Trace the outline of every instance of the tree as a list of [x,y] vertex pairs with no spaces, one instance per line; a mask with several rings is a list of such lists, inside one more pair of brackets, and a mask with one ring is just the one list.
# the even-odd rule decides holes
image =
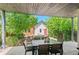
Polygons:
[[[65,18],[59,17],[52,17],[48,19],[47,24],[48,29],[49,33],[49,36],[56,37],[58,40],[60,35],[64,35],[65,36],[66,35],[71,35],[72,23],[71,18],[69,18],[63,17]],[[71,36],[69,36],[69,37],[70,37]],[[66,38],[65,37],[65,39],[66,39]]]
[[6,13],[6,29],[7,33],[11,33],[12,34],[13,33],[19,35],[17,34],[22,34],[23,32],[28,30],[28,29],[36,24],[37,24],[37,20],[35,16],[26,14],[16,13]]
[[17,45],[17,42],[21,41],[21,40],[23,36],[23,32],[27,31],[28,29],[37,24],[37,20],[36,16],[25,14],[19,13],[15,13],[11,12],[11,13],[6,12],[6,42],[8,46],[13,46]]

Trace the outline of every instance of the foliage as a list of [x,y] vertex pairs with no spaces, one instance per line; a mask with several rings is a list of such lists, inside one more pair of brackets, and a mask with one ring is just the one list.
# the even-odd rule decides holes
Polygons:
[[16,13],[10,13],[6,12],[6,37],[7,35],[6,40],[6,44],[10,46],[12,45],[12,46],[16,45],[18,41],[22,38],[23,38],[23,32],[27,31],[29,28],[37,24],[37,18],[35,16],[26,14]]
[[78,21],[78,17],[74,17],[74,30],[77,31],[78,29],[77,25]]
[[6,31],[10,33],[22,34],[23,32],[27,30],[31,27],[35,25],[37,22],[36,17],[31,15],[24,14],[16,13],[6,13]]
[[68,40],[72,39],[71,38],[71,34],[72,26],[72,22],[71,18],[63,17],[64,18],[60,17],[50,17],[52,18],[48,19],[47,23],[46,21],[49,33],[49,36],[56,37],[57,39],[61,39],[59,37],[61,34],[64,38],[64,40],[67,40],[67,36],[69,39]]
[[[37,24],[37,20],[36,16],[25,14],[12,12],[6,12],[5,16],[6,14],[6,44],[10,46],[12,45],[12,46],[16,45],[16,44],[19,40],[19,39],[23,37],[23,32],[27,31],[29,28]],[[1,22],[0,23],[0,43],[1,41]],[[0,20],[1,21],[1,18]]]
[[18,38],[15,36],[10,36],[6,37],[6,45],[11,46],[16,46],[18,41]]

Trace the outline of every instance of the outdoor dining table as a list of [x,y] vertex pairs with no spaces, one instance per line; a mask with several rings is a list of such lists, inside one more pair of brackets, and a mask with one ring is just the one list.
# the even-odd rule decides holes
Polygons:
[[[58,41],[54,42],[44,42],[44,40],[33,40],[32,43],[32,55],[34,55],[36,48],[37,50],[39,45],[48,44],[50,46],[54,44],[62,44],[62,42],[56,42]],[[50,48],[50,47],[49,46],[49,48]]]

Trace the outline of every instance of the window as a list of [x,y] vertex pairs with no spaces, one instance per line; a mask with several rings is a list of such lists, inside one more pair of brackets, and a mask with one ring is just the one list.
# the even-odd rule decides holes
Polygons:
[[41,28],[40,30],[40,34],[42,32]]

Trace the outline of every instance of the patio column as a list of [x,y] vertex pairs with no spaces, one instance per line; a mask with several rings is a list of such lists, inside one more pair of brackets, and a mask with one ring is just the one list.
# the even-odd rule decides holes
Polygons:
[[79,16],[78,18],[77,26],[78,28],[77,33],[77,37],[78,47],[79,49]]
[[72,19],[72,29],[71,36],[71,40],[74,41],[74,17],[70,18]]
[[3,10],[1,11],[2,23],[2,48],[5,48],[5,38],[6,34],[5,27],[5,11]]

